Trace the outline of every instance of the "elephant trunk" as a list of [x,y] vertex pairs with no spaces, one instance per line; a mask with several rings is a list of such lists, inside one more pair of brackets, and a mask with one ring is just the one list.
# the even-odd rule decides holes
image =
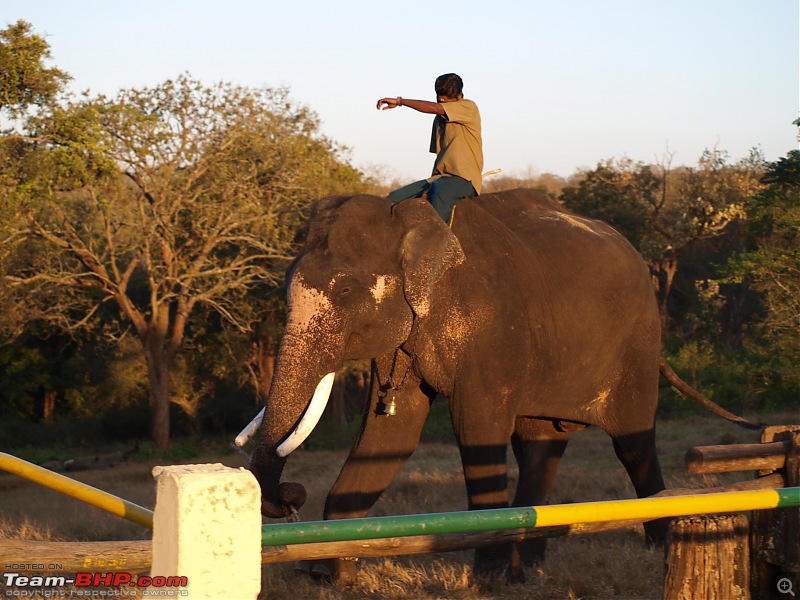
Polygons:
[[314,393],[308,406],[300,422],[292,431],[287,438],[276,450],[278,457],[286,457],[301,444],[311,433],[321,417],[329,399],[335,377],[335,372],[330,372],[323,377],[316,386]]
[[[324,365],[309,368],[307,360],[309,355],[299,351],[298,341],[285,336],[278,354],[275,373],[258,432],[258,438],[251,465],[251,469],[260,485],[262,493],[262,512],[266,517],[277,518],[287,516],[295,509],[299,509],[306,500],[306,489],[300,484],[280,481],[289,453],[299,445],[310,434],[323,412],[329,396],[334,377],[333,369]],[[295,360],[300,356],[306,360]]]
[[254,454],[251,469],[259,483],[262,491],[261,508],[263,515],[272,518],[279,518],[289,516],[293,509],[299,509],[305,502],[307,494],[305,488],[298,483],[279,482],[287,459],[274,456],[266,456],[259,459],[259,447]]

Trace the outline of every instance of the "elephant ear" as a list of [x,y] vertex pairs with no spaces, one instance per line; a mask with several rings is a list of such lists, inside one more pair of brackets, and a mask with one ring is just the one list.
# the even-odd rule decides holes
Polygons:
[[427,316],[430,308],[430,299],[432,288],[443,276],[447,270],[464,262],[465,257],[459,241],[429,203],[423,199],[411,199],[396,204],[393,209],[393,215],[401,220],[404,232],[400,243],[400,262],[403,272],[405,297],[415,314],[420,317]]

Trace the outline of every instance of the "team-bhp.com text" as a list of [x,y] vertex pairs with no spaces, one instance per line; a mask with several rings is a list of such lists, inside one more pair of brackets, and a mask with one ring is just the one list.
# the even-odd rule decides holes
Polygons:
[[[188,590],[179,588],[187,588],[188,578],[184,576],[157,576],[137,575],[125,572],[103,573],[79,572],[74,577],[47,575],[49,576],[15,573],[16,572],[2,574],[6,597],[58,597],[65,596],[100,597],[119,597],[133,594],[133,589],[126,593],[131,588],[136,588],[136,594],[143,596],[168,596],[175,597],[188,595]],[[68,590],[58,589],[69,585],[79,589]]]

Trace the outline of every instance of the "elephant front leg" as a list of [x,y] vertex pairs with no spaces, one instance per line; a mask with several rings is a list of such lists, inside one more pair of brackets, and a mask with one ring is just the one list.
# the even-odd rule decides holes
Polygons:
[[[365,413],[360,433],[334,485],[327,496],[323,516],[325,520],[332,519],[359,518],[365,516],[388,486],[416,448],[433,399],[421,390],[418,382],[409,381],[402,389],[394,393],[396,400],[396,411],[394,415],[384,414],[377,390],[373,390],[370,404]],[[354,560],[340,559],[317,561],[310,566],[313,575],[332,579],[341,584],[354,583],[356,576],[356,564]]]
[[422,392],[418,384],[411,383],[395,393],[397,411],[392,415],[386,414],[380,405],[381,399],[373,392],[370,405],[365,414],[360,432],[338,477],[327,497],[323,517],[325,519],[362,518],[376,502],[417,447],[423,426],[429,412],[432,398]]

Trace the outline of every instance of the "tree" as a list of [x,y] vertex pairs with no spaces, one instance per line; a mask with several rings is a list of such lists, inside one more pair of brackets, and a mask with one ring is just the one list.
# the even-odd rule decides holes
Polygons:
[[[51,58],[49,46],[45,39],[34,33],[31,23],[20,21],[0,31],[0,115],[13,120],[23,117],[31,106],[43,107],[53,102],[70,78],[68,74],[56,68],[45,67],[45,61]],[[7,132],[0,132],[0,199],[7,198],[10,190],[24,177],[22,170],[22,158],[26,155],[29,144],[22,138]],[[26,308],[25,301],[15,297],[0,280],[0,345],[6,344],[21,335],[25,320],[22,315]],[[10,230],[15,211],[4,201],[0,206],[0,238]],[[8,257],[0,254],[0,273],[7,267]]]
[[663,333],[668,332],[668,317],[667,302],[682,254],[698,241],[719,235],[732,222],[741,216],[743,199],[758,187],[758,175],[764,161],[757,152],[735,165],[728,165],[727,155],[714,149],[704,152],[697,168],[671,169],[671,156],[666,156],[660,164],[653,166],[627,159],[602,161],[595,170],[587,172],[577,183],[563,189],[561,200],[566,206],[579,213],[606,221],[620,231],[642,254],[650,268],[657,294]]
[[49,102],[62,90],[63,86],[70,78],[66,73],[56,68],[45,68],[44,60],[51,58],[49,46],[44,38],[33,33],[32,25],[20,19],[18,22],[0,31],[0,111],[6,111],[12,117],[20,116],[30,105],[43,106]]
[[516,175],[503,173],[491,176],[484,180],[483,193],[493,193],[505,190],[520,188],[526,188],[539,190],[549,194],[555,198],[559,196],[563,189],[567,184],[567,180],[553,173],[538,173],[532,167],[528,167],[524,173]]
[[[281,283],[284,264],[292,257],[298,229],[313,198],[358,186],[359,174],[341,159],[341,149],[319,133],[317,117],[309,110],[291,102],[285,89],[248,89],[225,84],[207,87],[185,75],[152,88],[123,90],[116,99],[85,98],[55,107],[30,120],[31,137],[38,140],[24,162],[27,176],[14,189],[12,201],[24,225],[8,233],[4,244],[20,267],[7,280],[14,284],[16,292],[38,300],[36,315],[69,330],[85,327],[102,317],[103,334],[116,339],[130,328],[140,341],[147,367],[151,401],[151,435],[160,449],[168,447],[171,373],[189,330],[190,318],[201,305],[241,332],[251,331],[258,318],[258,297]],[[179,393],[175,399],[186,405]]]
[[797,367],[800,362],[800,266],[800,151],[792,150],[787,156],[769,164],[762,181],[765,187],[749,198],[745,204],[748,249],[732,257],[727,266],[727,276],[723,281],[750,287],[760,294],[762,310],[758,325],[758,331],[767,343],[760,350],[767,358],[787,389],[800,390],[800,373]]

